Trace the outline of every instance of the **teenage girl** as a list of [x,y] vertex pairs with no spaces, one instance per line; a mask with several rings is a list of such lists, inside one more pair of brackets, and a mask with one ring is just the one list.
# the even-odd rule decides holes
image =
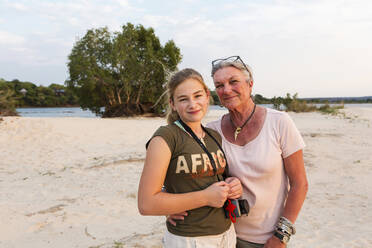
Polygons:
[[223,178],[226,165],[226,160],[221,149],[221,137],[216,131],[202,126],[201,122],[207,111],[210,98],[210,93],[203,80],[202,76],[196,71],[192,69],[184,69],[174,74],[168,82],[169,109],[167,117],[168,125],[160,127],[146,144],[147,150],[145,162],[139,186],[138,197],[138,207],[141,215],[167,215],[184,212],[183,220],[177,220],[175,226],[167,222],[167,229],[163,239],[164,247],[235,247],[236,241],[235,231],[230,219],[225,217],[223,206],[227,199],[235,199],[240,197],[242,190],[240,182],[237,178]]

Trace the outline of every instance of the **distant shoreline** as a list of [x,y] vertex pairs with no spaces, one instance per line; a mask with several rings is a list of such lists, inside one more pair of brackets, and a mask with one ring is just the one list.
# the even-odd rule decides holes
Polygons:
[[[71,117],[94,118],[101,118],[100,116],[96,116],[94,113],[89,110],[82,110],[79,106],[75,107],[38,107],[34,108],[30,107],[24,108],[18,108],[16,109],[20,117],[43,117],[41,118],[50,117]],[[365,108],[372,108],[372,103],[350,103],[344,104],[344,108],[354,108],[358,107]],[[227,109],[218,105],[211,105],[210,110],[225,110]],[[272,109],[273,104],[258,104]],[[319,106],[324,105],[323,103],[317,103],[313,105]],[[331,103],[330,105],[339,105],[337,104]]]

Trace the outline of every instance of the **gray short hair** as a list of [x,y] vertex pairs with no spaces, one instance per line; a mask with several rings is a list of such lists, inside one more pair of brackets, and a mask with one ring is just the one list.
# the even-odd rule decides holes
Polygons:
[[253,77],[251,68],[247,65],[243,65],[241,62],[237,61],[231,62],[233,61],[221,61],[221,62],[217,64],[212,67],[211,76],[213,77],[216,72],[220,69],[227,67],[233,67],[239,70],[244,74],[247,76],[247,82],[253,81]]

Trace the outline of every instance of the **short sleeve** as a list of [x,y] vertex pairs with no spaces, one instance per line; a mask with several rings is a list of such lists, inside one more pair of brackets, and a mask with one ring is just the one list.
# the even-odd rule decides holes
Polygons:
[[153,138],[159,136],[163,138],[169,147],[172,154],[175,149],[176,141],[175,134],[175,130],[173,130],[168,126],[162,126],[160,127],[159,127],[148,141],[146,144],[146,149],[147,149],[150,142]]
[[283,113],[282,117],[280,118],[279,125],[279,131],[280,135],[279,139],[283,158],[285,158],[302,149],[306,146],[301,135],[290,116],[286,113]]

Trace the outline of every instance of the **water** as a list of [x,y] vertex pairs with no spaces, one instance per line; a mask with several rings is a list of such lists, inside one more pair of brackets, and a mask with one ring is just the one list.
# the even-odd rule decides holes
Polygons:
[[25,117],[74,117],[93,118],[99,118],[94,113],[89,110],[83,110],[79,107],[59,107],[57,108],[17,108],[16,110],[19,114],[20,116]]
[[[344,107],[347,108],[372,108],[372,103],[357,103],[353,104],[344,104]],[[340,104],[336,104],[334,105],[338,105]],[[330,105],[332,105],[331,103]]]
[[[79,107],[68,107],[66,108],[18,108],[17,111],[22,117],[73,117],[94,118],[99,118],[95,114],[88,110],[83,110]],[[357,107],[372,108],[372,104],[367,103],[365,104],[344,104],[344,108],[353,108]],[[215,105],[211,105],[209,109],[218,110],[224,110],[226,108]],[[273,104],[259,104],[262,106],[269,108],[273,108]],[[323,104],[315,104],[319,106]],[[329,104],[332,105],[334,104]]]
[[[222,106],[216,105],[211,105],[209,108],[212,110],[226,110],[226,108]],[[273,108],[273,104],[258,104],[256,105],[262,106],[268,108]]]

